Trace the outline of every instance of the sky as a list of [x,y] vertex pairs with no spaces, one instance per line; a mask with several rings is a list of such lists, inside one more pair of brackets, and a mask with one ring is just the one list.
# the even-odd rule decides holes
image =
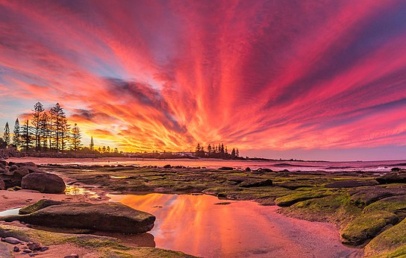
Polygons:
[[183,0],[121,0],[73,0],[45,1],[0,0],[0,130],[7,121],[12,129],[17,117],[31,112],[35,103],[40,101],[46,109],[58,102],[67,113],[70,122],[79,124],[85,146],[94,137],[96,146],[107,145],[126,151],[193,151],[198,143],[205,145],[223,143],[231,148],[238,147],[243,156],[278,158],[345,160],[406,159],[406,1],[400,0],[339,0],[242,1],[232,0],[205,1]]

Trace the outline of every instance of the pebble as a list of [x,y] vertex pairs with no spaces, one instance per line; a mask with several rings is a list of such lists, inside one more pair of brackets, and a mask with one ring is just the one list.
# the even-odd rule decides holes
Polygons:
[[18,246],[14,246],[13,251],[16,252],[20,252],[20,248]]

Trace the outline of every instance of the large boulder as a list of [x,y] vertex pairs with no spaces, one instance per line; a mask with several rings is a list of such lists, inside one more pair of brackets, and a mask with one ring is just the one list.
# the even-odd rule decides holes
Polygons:
[[105,203],[101,204],[79,203],[65,203],[65,204],[49,206],[26,215],[18,215],[5,217],[1,218],[6,221],[13,221],[17,220],[25,223],[56,228],[64,228],[85,229],[133,234],[138,233],[144,233],[152,229],[156,218],[151,214],[133,209],[120,203]]
[[21,187],[24,189],[36,190],[43,193],[64,193],[66,187],[64,182],[62,178],[56,175],[48,173],[30,173],[23,177],[21,183]]

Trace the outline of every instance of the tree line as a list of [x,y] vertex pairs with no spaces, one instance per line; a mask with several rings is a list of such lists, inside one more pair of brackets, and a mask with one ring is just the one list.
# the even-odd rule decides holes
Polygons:
[[2,140],[2,146],[14,146],[17,150],[34,151],[38,152],[53,151],[57,152],[68,150],[78,151],[81,147],[81,132],[76,123],[73,126],[69,124],[64,111],[58,102],[48,110],[45,110],[43,106],[39,101],[34,106],[31,116],[31,119],[26,119],[21,125],[18,117],[15,121],[12,139],[8,122],[6,123]]
[[196,157],[209,158],[214,158],[231,159],[235,159],[239,158],[239,152],[238,148],[233,148],[230,153],[227,146],[226,146],[222,143],[218,145],[213,145],[209,144],[205,150],[204,146],[199,143],[198,143],[196,147],[195,154]]

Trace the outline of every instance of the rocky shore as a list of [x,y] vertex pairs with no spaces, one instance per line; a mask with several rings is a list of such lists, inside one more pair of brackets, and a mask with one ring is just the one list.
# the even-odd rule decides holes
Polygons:
[[102,236],[93,232],[110,232],[124,234],[137,234],[144,233],[152,229],[154,225],[155,217],[151,214],[136,210],[121,204],[106,202],[107,198],[103,198],[103,192],[99,191],[100,195],[96,199],[88,195],[65,195],[65,180],[70,181],[65,177],[50,173],[32,163],[16,163],[1,161],[0,170],[0,211],[23,207],[18,214],[3,214],[0,218],[0,257],[4,258],[13,257],[63,257],[67,258],[84,257],[88,258],[97,257],[193,257],[183,253],[150,247],[131,247],[124,244],[117,238]]
[[[211,194],[223,199],[240,200],[254,200],[263,205],[277,205],[281,207],[280,212],[289,216],[315,221],[325,221],[335,223],[339,229],[343,244],[350,245],[364,250],[365,257],[396,257],[406,254],[406,223],[404,219],[406,215],[406,172],[394,169],[391,173],[371,172],[306,172],[274,171],[267,169],[252,170],[248,168],[243,170],[238,170],[228,167],[219,169],[191,168],[180,166],[175,167],[169,165],[162,167],[107,166],[50,165],[42,166],[37,169],[54,174],[64,179],[68,187],[76,185],[89,185],[94,186],[93,190],[103,194],[99,197],[91,200],[87,198],[87,202],[104,202],[103,193],[137,194],[154,193],[173,193],[177,194],[200,193]],[[75,202],[80,196],[70,197],[60,195],[63,202]],[[44,211],[53,213],[53,209]],[[184,254],[174,253],[175,256]],[[26,190],[14,192],[19,193]]]

